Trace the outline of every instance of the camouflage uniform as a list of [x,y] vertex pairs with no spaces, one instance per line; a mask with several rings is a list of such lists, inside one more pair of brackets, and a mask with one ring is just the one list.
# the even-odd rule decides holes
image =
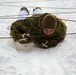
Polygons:
[[[64,40],[66,34],[66,29],[68,28],[66,27],[65,23],[62,20],[58,19],[55,15],[56,19],[57,19],[57,27],[56,27],[54,34],[50,35],[50,36],[47,36],[42,32],[42,20],[48,13],[44,13],[44,14],[37,14],[37,15],[33,15],[34,16],[28,17],[25,19],[24,20],[17,20],[16,22],[12,23],[12,25],[11,25],[11,31],[10,31],[10,34],[14,40],[14,41],[18,41],[24,37],[22,37],[22,34],[26,33],[26,34],[30,34],[29,38],[30,37],[31,41],[30,40],[28,42],[30,41],[31,42],[32,41],[33,42],[38,46],[42,48],[50,48],[50,47],[53,47],[56,46],[58,43]],[[44,43],[45,46],[42,46],[42,43]],[[24,42],[27,43],[27,42]]]

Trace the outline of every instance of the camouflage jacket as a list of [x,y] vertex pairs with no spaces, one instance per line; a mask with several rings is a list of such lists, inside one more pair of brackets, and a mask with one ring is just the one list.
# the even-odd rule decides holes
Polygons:
[[66,30],[67,28],[64,22],[56,17],[57,21],[57,26],[55,30],[54,34],[53,34],[49,36],[45,36],[43,32],[42,31],[42,27],[41,29],[42,24],[42,20],[44,16],[48,14],[49,13],[43,13],[45,14],[34,15],[30,17],[25,18],[27,19],[22,20],[18,20],[13,23],[12,22],[10,33],[12,37],[14,40],[14,41],[19,40],[22,38],[22,34],[27,33],[29,33],[31,38],[32,38],[33,42],[37,44],[39,47],[46,48],[46,47],[44,47],[41,45],[42,43],[47,44],[47,47],[47,48],[56,46],[58,43],[64,40],[66,34]]

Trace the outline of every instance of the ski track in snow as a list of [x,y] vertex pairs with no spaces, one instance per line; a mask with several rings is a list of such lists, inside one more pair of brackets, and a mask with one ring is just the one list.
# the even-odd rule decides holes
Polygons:
[[[32,43],[27,45],[21,45],[15,42],[16,43],[14,43],[12,38],[6,39],[0,39],[0,75],[76,75],[76,34],[72,35],[66,35],[66,37],[64,41],[60,43],[55,47],[54,48],[44,49],[38,48]],[[31,6],[50,7],[71,8],[75,8],[76,4],[76,1],[74,0],[56,0],[52,1],[42,0],[42,2],[30,2],[18,3],[6,3],[6,5],[10,5],[27,6]],[[6,37],[10,36],[10,30],[6,29],[11,25],[11,23],[17,20],[15,19],[0,19],[0,37]],[[21,7],[4,6],[0,6],[1,11],[0,12],[0,16],[9,15],[18,15],[20,8]],[[52,13],[61,12],[72,12],[76,10],[74,9],[49,9],[43,8],[43,12],[48,12]],[[76,32],[76,22],[66,21],[67,27],[67,33],[70,32]],[[57,16],[61,18],[76,20],[76,15],[75,13],[71,13],[69,14],[54,14]],[[13,0],[4,0],[0,0],[0,2],[9,2]],[[28,7],[30,11],[31,14],[33,9]],[[20,1],[18,0],[14,0],[13,1]],[[4,4],[5,5],[4,3],[0,3],[0,4]],[[21,0],[21,1],[25,1],[23,0]]]

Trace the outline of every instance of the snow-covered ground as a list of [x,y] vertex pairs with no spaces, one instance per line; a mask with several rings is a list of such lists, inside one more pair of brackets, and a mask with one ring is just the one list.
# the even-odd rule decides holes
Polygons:
[[[26,46],[24,46],[17,48],[14,43],[12,38],[0,39],[0,71],[0,75],[76,75],[76,34],[71,34],[73,35],[66,35],[66,36],[65,40],[61,43],[59,43],[56,47],[47,49],[44,49],[36,48],[32,43]],[[23,6],[27,6],[27,7],[30,11],[31,15],[32,13],[32,9],[37,6],[44,7],[42,8],[43,12],[48,12],[53,13],[58,17],[63,19],[76,20],[76,13],[69,13],[70,12],[76,12],[76,9],[74,9],[76,6],[76,1],[74,0],[41,0],[43,1],[37,0],[19,0],[0,0],[0,34],[0,38],[3,37],[7,37],[11,36],[9,34],[10,30],[6,29],[11,25],[12,22],[16,21],[16,19],[1,19],[2,18],[12,18],[12,15],[18,15],[19,13],[20,8]],[[76,22],[68,21],[66,21],[67,29],[67,33],[69,33],[76,32]],[[52,8],[43,8],[45,7],[54,7]],[[58,9],[59,8],[67,8],[67,9]],[[68,9],[69,8],[71,8],[73,9]],[[69,12],[68,13],[64,13],[67,12]],[[61,14],[56,14],[59,13]]]

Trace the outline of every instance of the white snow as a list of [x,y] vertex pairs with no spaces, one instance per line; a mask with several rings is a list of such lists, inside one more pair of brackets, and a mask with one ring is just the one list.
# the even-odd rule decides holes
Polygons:
[[[47,49],[42,49],[37,47],[32,43],[28,45],[22,45],[22,46],[18,44],[19,43],[14,43],[12,38],[0,39],[0,75],[76,75],[76,34],[71,34],[73,35],[66,35],[66,36],[65,40],[57,45],[56,47]],[[74,0],[41,0],[43,1],[37,0],[37,3],[36,0],[30,0],[27,2],[25,2],[26,0],[8,0],[0,0],[0,31],[0,37],[8,37],[10,36],[9,32],[11,31],[7,29],[11,24],[13,22],[17,20],[18,19],[2,19],[1,20],[2,16],[6,16],[6,17],[11,18],[12,16],[17,15],[19,14],[19,11],[22,6],[27,6],[27,7],[30,11],[30,13],[32,13],[33,7],[39,6],[42,7],[47,7],[64,8],[75,8],[76,4],[76,1]],[[48,12],[53,13],[58,17],[63,19],[76,20],[76,13],[60,14],[56,14],[54,13],[63,12],[75,12],[76,10],[76,9],[62,9],[46,8],[42,8],[43,12]],[[68,21],[66,21],[67,29],[67,33],[74,32],[76,32],[76,22]],[[6,3],[1,3],[4,2]],[[19,47],[17,46],[19,45]],[[7,16],[6,15],[9,15]]]

